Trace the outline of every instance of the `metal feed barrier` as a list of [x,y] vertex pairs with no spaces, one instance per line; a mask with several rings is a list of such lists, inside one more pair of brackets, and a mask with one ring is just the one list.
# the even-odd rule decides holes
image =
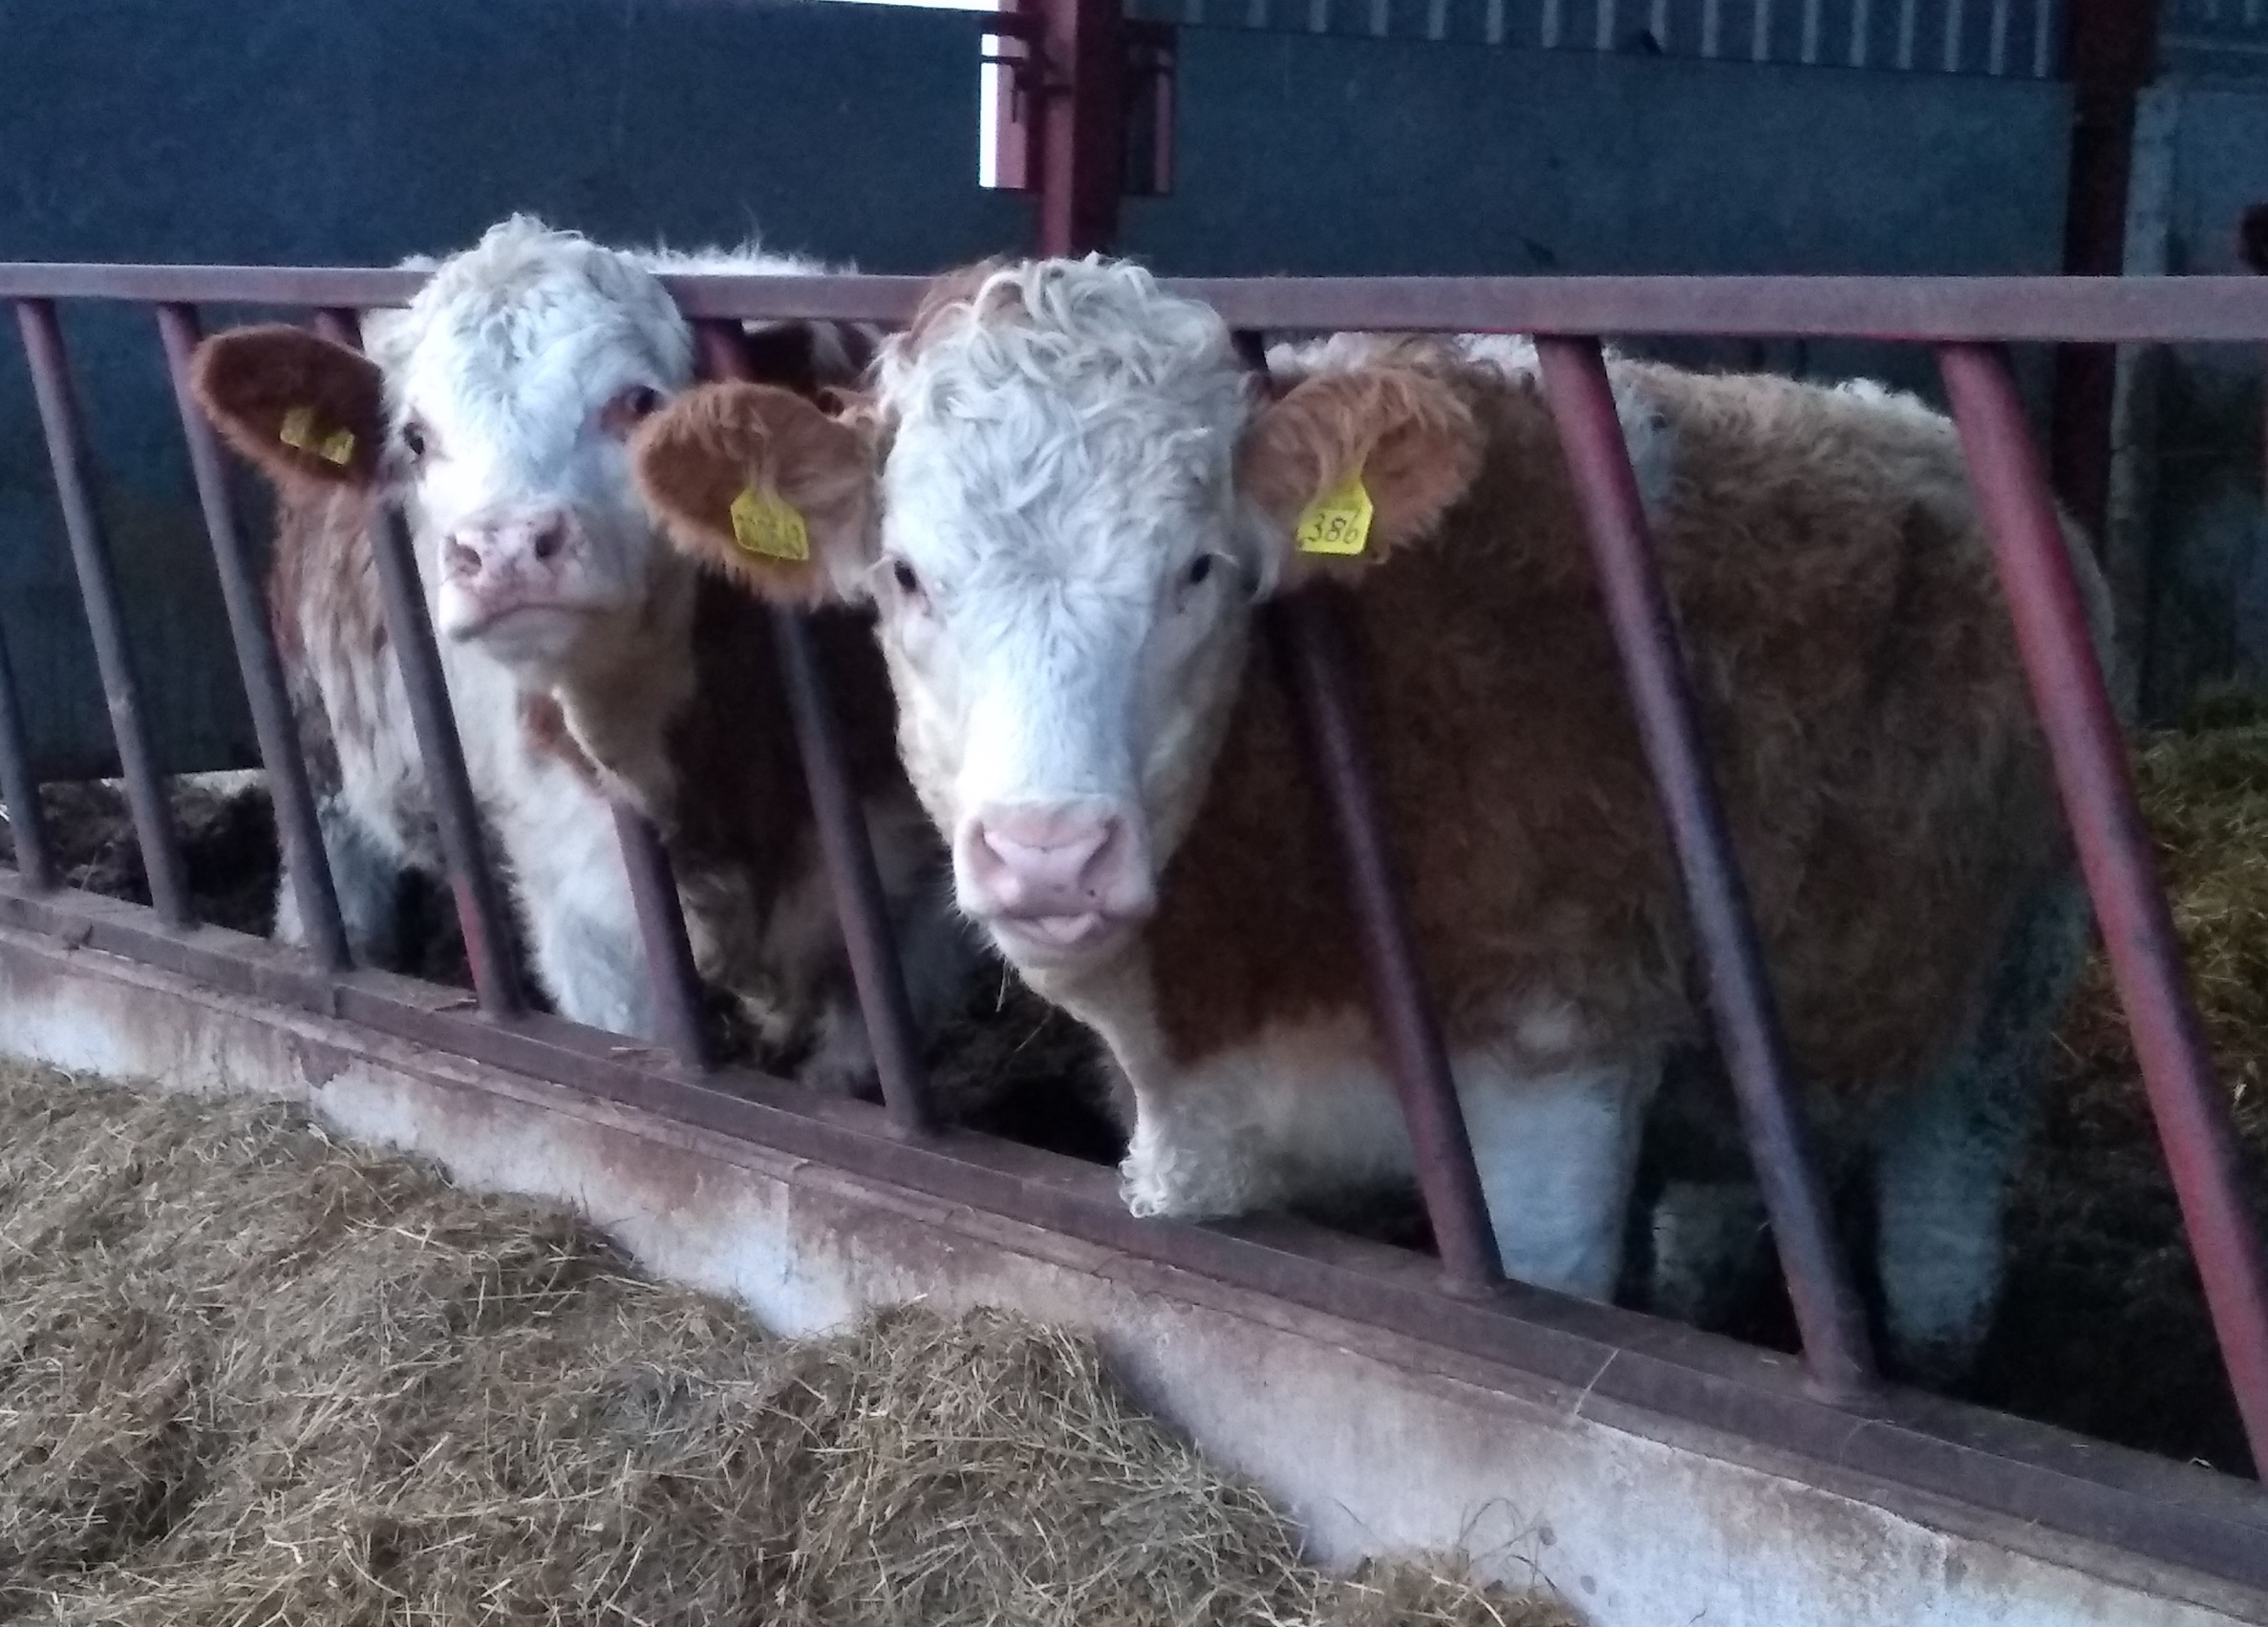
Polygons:
[[[1391,1325],[1615,1398],[2268,1590],[2268,1545],[2258,1493],[1979,1411],[1881,1387],[1793,1092],[1772,999],[1594,335],[1861,336],[1936,348],[2229,1376],[2257,1462],[2268,1463],[2268,1274],[2241,1186],[2233,1123],[2207,1053],[2043,468],[1999,346],[2004,341],[2268,343],[2268,279],[1447,279],[1190,281],[1176,286],[1213,304],[1254,352],[1261,330],[1498,331],[1538,334],[1545,378],[1697,930],[1701,968],[1803,1339],[1803,1371],[1729,1376],[1671,1329],[1503,1283],[1444,1047],[1423,994],[1368,780],[1333,596],[1311,590],[1278,607],[1273,632],[1287,642],[1364,941],[1374,1004],[1413,1140],[1440,1272],[1349,1262],[1298,1228],[1204,1228],[1131,1219],[1091,1169],[989,1138],[935,1128],[863,824],[855,816],[831,710],[797,615],[777,613],[781,670],[880,1070],[885,1107],[821,1098],[762,1075],[716,1069],[702,1047],[699,994],[668,859],[651,826],[625,810],[616,817],[667,1045],[656,1051],[526,1010],[405,525],[389,511],[374,535],[389,638],[401,662],[476,985],[475,1010],[453,991],[352,967],[266,609],[214,437],[185,391],[202,304],[296,307],[332,336],[353,340],[361,310],[405,303],[421,276],[375,269],[0,265],[0,292],[17,313],[154,903],[148,909],[61,889],[43,832],[17,694],[0,650],[0,787],[16,838],[16,871],[0,875],[0,923],[103,951],[819,1162],[854,1169],[1258,1293]],[[55,301],[130,301],[152,309],[182,420],[308,947],[290,951],[196,922],[100,529]],[[667,278],[715,377],[740,370],[743,318],[907,321],[924,284],[887,277]]]

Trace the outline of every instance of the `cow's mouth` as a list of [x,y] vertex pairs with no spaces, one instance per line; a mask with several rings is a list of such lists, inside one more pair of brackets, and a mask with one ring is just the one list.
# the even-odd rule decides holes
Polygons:
[[1063,914],[996,914],[985,921],[1010,958],[1019,964],[1051,969],[1087,963],[1121,942],[1138,923],[1097,910]]

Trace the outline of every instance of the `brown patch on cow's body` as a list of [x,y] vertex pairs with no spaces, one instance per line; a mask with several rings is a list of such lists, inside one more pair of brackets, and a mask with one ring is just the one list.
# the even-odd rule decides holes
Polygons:
[[[1776,378],[1712,379],[1645,367],[1642,380],[1677,426],[1680,475],[1657,546],[1683,632],[1711,756],[1801,1076],[1827,1095],[1853,1102],[1917,1077],[1966,1035],[2017,898],[2065,860],[2065,841],[2022,674],[1949,428]],[[1423,965],[1451,1046],[1515,1035],[1529,994],[1570,1008],[1592,1054],[1633,1055],[1695,1030],[1690,928],[1551,418],[1533,386],[1436,353],[1431,368],[1455,381],[1487,434],[1485,468],[1435,534],[1380,563],[1346,602],[1363,726]],[[1251,1040],[1265,1027],[1360,1006],[1366,985],[1334,838],[1280,672],[1258,643],[1194,828],[1171,863],[1146,941],[1168,1053],[1183,1066]]]
[[600,772],[571,733],[563,708],[554,696],[523,692],[518,698],[521,724],[532,753],[561,762],[595,794],[601,790]]

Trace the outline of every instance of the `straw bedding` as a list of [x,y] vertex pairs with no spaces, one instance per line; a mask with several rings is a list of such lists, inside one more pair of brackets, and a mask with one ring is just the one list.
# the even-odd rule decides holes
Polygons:
[[[2117,999],[2098,953],[2067,1023],[2043,1121],[2012,1208],[2008,1293],[1977,1391],[1979,1399],[2101,1436],[2242,1473],[2250,1465]],[[2219,1077],[2233,1102],[2243,1145],[2243,1172],[2259,1213],[2268,1156],[2268,693],[2208,694],[2177,726],[2144,742],[2136,776]]]
[[[2135,1446],[2243,1473],[2249,1462],[2117,1002],[2098,954],[2065,1027],[2037,1137],[2012,1194],[2003,1305],[1968,1396],[1984,1403]],[[2247,1178],[2258,1193],[2268,1163],[2268,692],[2209,694],[2174,727],[2141,742],[2136,777],[2170,888],[2209,1038],[2240,1124]],[[1011,980],[976,1000],[932,1059],[935,1084],[981,1126],[1099,1161],[1115,1157],[1116,1140],[1092,1105],[1093,1041]],[[271,823],[257,786],[177,781],[192,885],[211,918],[263,931],[274,880]],[[109,785],[47,788],[69,874],[93,889],[144,897],[122,801]],[[1784,1346],[1793,1338],[1784,1295],[1772,1287],[1735,1319],[1743,1336]],[[1332,1218],[1389,1240],[1423,1247],[1423,1225],[1407,1206]],[[427,975],[462,979],[461,954],[443,909],[429,918]]]
[[1290,1531],[1254,1491],[1222,1476],[1124,1401],[1082,1339],[989,1314],[955,1322],[907,1310],[829,1340],[772,1341],[730,1304],[639,1279],[595,1232],[550,1207],[464,1195],[411,1163],[339,1146],[289,1109],[149,1096],[29,1071],[0,1070],[0,1619],[63,1623],[1312,1623],[1561,1627],[1556,1606],[1467,1588],[1420,1566],[1336,1581],[1300,1566]]

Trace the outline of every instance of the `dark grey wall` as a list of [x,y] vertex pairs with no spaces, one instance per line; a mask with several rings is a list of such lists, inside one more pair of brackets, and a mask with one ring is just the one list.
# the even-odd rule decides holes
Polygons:
[[[507,210],[531,209],[612,241],[731,239],[760,221],[769,241],[888,270],[920,270],[1027,242],[1029,203],[976,188],[976,43],[966,20],[906,10],[738,0],[0,0],[0,257],[365,263],[460,246]],[[2054,83],[1509,49],[1486,45],[1192,28],[1182,31],[1176,195],[1128,203],[1124,246],[1168,272],[2053,270],[2058,259],[2067,95]],[[178,767],[249,761],[249,738],[145,315],[84,309],[69,313],[111,525],[161,726]],[[53,772],[99,767],[106,737],[17,352],[0,342],[0,612]],[[1926,384],[1927,364],[1869,349],[1777,346],[1685,354],[1806,372],[1867,371]]]
[[[978,46],[965,21],[911,10],[711,0],[0,0],[0,258],[375,264],[462,246],[505,212],[526,209],[611,241],[736,241],[759,222],[773,245],[855,260],[867,270],[920,271],[1024,243],[1029,204],[976,187]],[[147,316],[81,307],[67,313],[113,545],[156,717],[177,767],[249,763],[250,737]],[[77,775],[104,767],[108,737],[18,350],[0,341],[0,616],[50,773]]]
[[[2144,699],[2152,716],[2171,715],[2198,684],[2232,676],[2268,678],[2268,518],[2263,511],[2263,370],[2257,350],[2240,346],[2183,346],[2136,356],[2135,436],[2148,439],[2147,456],[2131,460],[2147,481],[2135,546],[2143,552],[2149,657]],[[2129,235],[2129,271],[2239,275],[2236,226],[2245,208],[2268,202],[2268,82],[2172,85],[2153,90],[2145,99]]]
[[[2052,272],[2060,268],[2068,87],[2058,83],[1495,49],[1476,45],[1193,28],[1182,32],[1176,194],[1128,205],[1127,246],[1166,270],[1225,273],[1862,272]],[[1686,358],[1838,375],[1861,371],[1934,389],[1928,357],[1874,346],[1661,346]]]

